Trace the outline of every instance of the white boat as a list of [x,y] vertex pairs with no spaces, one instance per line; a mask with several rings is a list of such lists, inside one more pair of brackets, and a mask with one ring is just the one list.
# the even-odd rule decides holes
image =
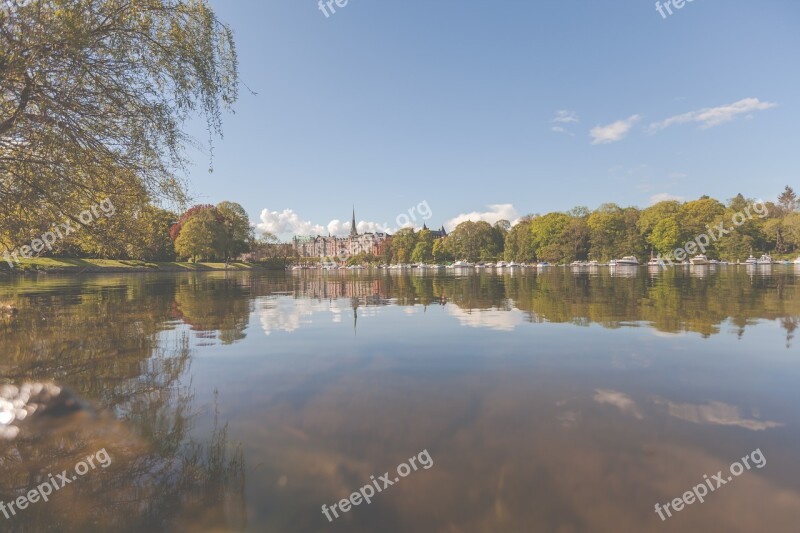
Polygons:
[[717,265],[721,262],[715,259],[711,259],[710,261],[709,259],[709,264],[712,265]]
[[453,265],[454,268],[471,268],[475,265],[466,261],[456,261]]
[[709,262],[708,257],[704,254],[699,254],[691,258],[691,264],[697,266],[704,266],[709,264]]
[[506,262],[504,261],[500,261],[496,263],[496,268],[505,268],[509,266],[510,265]]
[[590,267],[599,267],[600,265],[600,263],[596,260],[590,260],[587,266]]
[[751,254],[745,262],[745,264],[752,265],[757,264],[758,260],[753,256]]
[[294,271],[303,270],[305,269],[305,267],[300,265],[296,265],[292,267],[293,272]]
[[794,262],[795,265],[800,265],[800,257],[798,257]]
[[659,267],[663,266],[663,261],[657,258],[652,258],[648,261],[647,266],[650,267]]
[[516,268],[520,266],[516,263],[517,262],[512,261],[508,264],[509,269],[510,268]]
[[587,262],[581,261],[580,261],[577,260],[570,263],[570,266],[576,268],[581,268],[589,265],[588,264]]
[[757,264],[760,265],[772,265],[773,261],[772,257],[768,254],[764,254],[757,260]]
[[544,261],[542,262],[537,263],[537,268],[542,268],[549,267],[550,265],[548,262]]
[[626,256],[621,259],[616,260],[612,260],[609,264],[612,266],[637,266],[640,264],[637,258],[633,256]]

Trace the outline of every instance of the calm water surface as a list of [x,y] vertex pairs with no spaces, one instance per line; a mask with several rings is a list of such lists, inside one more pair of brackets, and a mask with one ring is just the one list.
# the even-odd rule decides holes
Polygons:
[[[83,403],[77,411],[22,421],[16,439],[0,440],[0,501],[8,502],[103,447],[113,460],[111,467],[94,470],[8,520],[0,514],[0,531],[512,532],[797,531],[800,514],[800,356],[800,267],[731,268],[574,272],[565,268],[509,274],[329,273],[219,273],[0,278],[0,328],[0,385],[46,380],[68,388]],[[653,508],[676,498],[758,448],[766,460],[663,522]],[[365,485],[426,449],[432,461],[331,523],[320,512]]]

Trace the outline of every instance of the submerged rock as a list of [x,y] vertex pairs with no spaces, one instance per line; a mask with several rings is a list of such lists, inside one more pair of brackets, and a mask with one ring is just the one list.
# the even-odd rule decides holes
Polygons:
[[11,440],[16,438],[24,424],[32,423],[44,417],[55,418],[63,417],[81,410],[92,410],[89,406],[70,391],[51,383],[35,383],[26,383],[19,386],[8,384],[0,386],[0,440]]

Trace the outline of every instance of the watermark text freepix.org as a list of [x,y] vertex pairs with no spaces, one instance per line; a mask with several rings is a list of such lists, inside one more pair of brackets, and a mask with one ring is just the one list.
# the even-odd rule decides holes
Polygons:
[[349,0],[319,0],[319,10],[324,14],[326,18],[330,18],[331,14],[336,14],[336,9],[334,6],[341,8],[343,8],[349,4]]
[[49,479],[23,495],[8,503],[0,501],[0,511],[8,520],[19,511],[26,509],[30,504],[37,503],[40,499],[47,502],[53,491],[57,491],[76,480],[80,476],[84,475],[97,467],[94,460],[99,461],[99,467],[106,469],[111,463],[111,458],[104,448],[90,456],[86,457],[85,460],[77,463],[74,468],[75,474],[69,476],[67,469],[54,477],[53,474],[48,474]]
[[[716,227],[706,226],[710,233],[697,235],[694,240],[687,242],[683,248],[679,248],[663,257],[660,253],[657,258],[661,264],[672,265],[673,259],[681,262],[700,251],[700,253],[704,253],[709,245],[732,232],[734,229],[726,229],[724,221],[722,221]],[[769,213],[765,203],[762,201],[756,201],[752,205],[748,205],[743,211],[738,212],[733,215],[732,220],[733,224],[738,227],[753,218],[753,211],[761,218],[765,218]]]
[[666,0],[662,5],[662,1],[657,1],[655,4],[656,9],[662,17],[663,19],[667,19],[668,15],[664,12],[666,11],[669,15],[673,15],[672,6],[677,10],[682,9],[686,4],[695,1],[693,0]]
[[[386,472],[376,480],[374,475],[369,477],[372,482],[360,488],[358,492],[353,493],[347,498],[343,499],[329,507],[323,504],[322,507],[322,512],[329,522],[340,516],[336,508],[343,513],[349,512],[351,506],[357,506],[364,502],[370,504],[377,491],[379,493],[398,482],[418,469],[417,460],[424,470],[430,469],[433,465],[433,461],[427,450],[424,450],[415,457],[408,458],[408,463],[402,463],[396,467],[397,476],[392,479],[389,472]],[[333,518],[330,513],[334,514]]]
[[79,223],[68,217],[63,223],[53,224],[51,230],[42,234],[40,238],[33,239],[30,245],[23,246],[13,251],[3,251],[3,258],[13,270],[15,264],[20,264],[20,257],[28,259],[46,249],[51,252],[56,241],[62,240],[71,234],[78,231],[81,227],[89,225],[101,217],[101,213],[108,218],[114,215],[115,208],[110,199],[106,198],[98,204],[93,204],[90,208],[83,211],[76,217]]
[[[729,470],[731,474],[725,478],[723,471],[719,471],[710,477],[707,475],[703,475],[704,481],[693,487],[690,491],[686,491],[680,498],[676,498],[662,506],[660,503],[655,504],[655,511],[664,522],[667,517],[672,517],[671,506],[673,511],[678,512],[684,508],[684,505],[691,505],[696,501],[703,503],[705,497],[709,494],[709,490],[712,492],[726,484],[743,473],[745,469],[750,470],[751,468],[750,460],[757,469],[763,468],[766,464],[766,460],[760,448],[741,458],[741,463],[737,461],[730,465]],[[662,512],[666,512],[666,518]]]

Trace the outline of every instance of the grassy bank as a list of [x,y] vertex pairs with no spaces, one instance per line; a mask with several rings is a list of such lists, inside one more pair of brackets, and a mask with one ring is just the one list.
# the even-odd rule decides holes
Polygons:
[[[108,272],[166,272],[226,270],[226,263],[216,262],[203,263],[181,262],[147,262],[131,260],[83,259],[57,258],[34,258],[21,260],[12,270],[6,261],[0,262],[0,272],[11,273],[38,272],[61,273]],[[232,262],[227,266],[227,270],[243,270],[262,269],[258,264],[239,262]]]

